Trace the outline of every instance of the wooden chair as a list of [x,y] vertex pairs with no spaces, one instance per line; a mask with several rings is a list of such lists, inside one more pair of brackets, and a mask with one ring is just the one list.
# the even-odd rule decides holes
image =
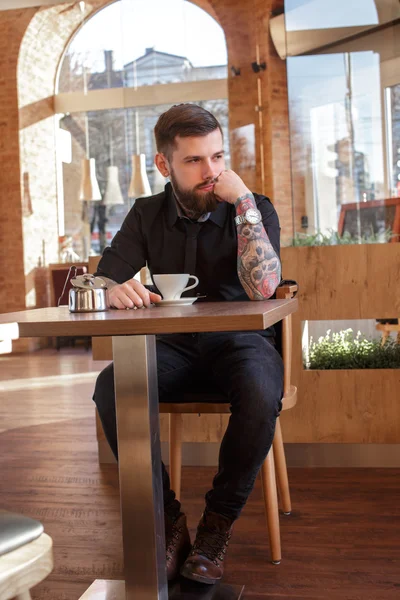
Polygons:
[[[281,547],[277,483],[283,512],[286,516],[291,513],[291,501],[280,419],[278,418],[272,447],[260,470],[263,491],[265,510],[269,534],[271,560],[273,564],[279,564],[281,560]],[[212,394],[212,402],[199,401],[203,395],[199,393],[184,393],[184,402],[160,403],[160,413],[169,413],[169,466],[171,486],[179,500],[181,489],[182,442],[182,434],[183,414],[219,414],[230,413],[230,407],[222,394]],[[284,395],[282,401],[282,410],[287,410],[293,408],[297,401],[297,388],[291,384],[291,361],[292,329],[291,315],[282,320],[282,355],[284,366]],[[297,285],[280,286],[276,293],[277,298],[290,298],[294,296],[297,290]]]
[[[10,550],[0,555],[0,600],[31,600],[30,589],[46,578],[53,568],[52,539],[46,534],[41,532],[43,528],[39,523],[21,516],[22,525],[14,528],[14,523],[8,528],[7,535],[8,539],[4,541],[4,531],[2,531],[2,545],[9,545]],[[0,524],[12,514],[1,511],[0,518]],[[14,520],[19,515],[11,515]],[[33,525],[33,530],[30,526],[29,520]],[[28,525],[25,531],[25,521]]]
[[397,323],[393,323],[394,319],[393,319],[388,323],[378,323],[375,329],[382,332],[381,346],[384,346],[391,332],[397,332],[397,343],[400,344],[400,328],[399,319],[397,319]]
[[[269,536],[271,559],[273,564],[279,564],[281,560],[281,548],[278,499],[278,489],[283,513],[288,516],[291,512],[291,503],[287,471],[280,420],[278,418],[272,447],[261,468],[261,476]],[[200,393],[184,394],[184,402],[160,403],[160,413],[169,414],[169,451],[170,461],[169,468],[172,488],[179,499],[181,488],[182,444],[182,423],[184,414],[221,414],[230,413],[229,404],[221,394],[213,394],[213,402],[199,401],[200,397],[205,398]],[[282,321],[281,336],[281,350],[284,366],[284,395],[282,401],[282,410],[288,410],[294,407],[297,401],[297,388],[291,384],[292,317],[290,315]],[[104,338],[98,339],[97,360],[112,360],[111,340]],[[286,285],[284,281],[277,289],[276,295],[278,299],[292,298],[297,292],[298,287],[291,282]],[[89,272],[95,273],[100,257],[89,257]],[[149,283],[146,272],[142,269],[141,278],[142,283]],[[101,424],[97,415],[96,422],[98,434],[103,435]]]
[[[77,275],[87,273],[88,267],[88,263],[84,262],[78,262],[74,263],[52,263],[48,264],[50,289],[50,306],[54,307],[58,305],[58,301],[63,290],[64,286],[70,267],[75,266],[77,267]],[[60,301],[60,305],[68,305],[68,294],[72,286],[70,280],[65,287],[64,292]]]

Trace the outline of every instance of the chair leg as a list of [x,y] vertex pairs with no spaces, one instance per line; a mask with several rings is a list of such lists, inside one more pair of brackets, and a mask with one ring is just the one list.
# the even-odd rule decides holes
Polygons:
[[282,504],[282,509],[285,515],[289,515],[291,512],[291,502],[288,478],[286,462],[280,421],[279,417],[276,422],[275,436],[273,441],[274,457],[278,487]]
[[277,492],[274,462],[274,453],[272,446],[261,468],[261,475],[266,515],[269,533],[271,555],[273,564],[279,564],[281,560],[281,548],[280,533],[279,516]]
[[389,332],[387,331],[383,331],[382,333],[381,346],[384,346],[389,336]]
[[169,448],[170,470],[171,487],[174,491],[178,500],[180,499],[181,489],[181,479],[182,457],[182,429],[183,419],[181,414],[170,413],[169,418]]

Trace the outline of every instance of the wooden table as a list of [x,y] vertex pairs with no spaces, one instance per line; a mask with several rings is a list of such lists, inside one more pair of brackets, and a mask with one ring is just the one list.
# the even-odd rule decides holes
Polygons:
[[[256,330],[265,329],[297,310],[297,299],[256,302],[199,303],[183,307],[152,307],[148,309],[71,314],[67,307],[36,309],[0,315],[0,340],[20,337],[61,336],[113,336],[113,345],[119,460],[119,473],[125,571],[125,582],[109,582],[97,580],[83,596],[81,600],[167,600],[168,596],[165,562],[165,547],[159,431],[157,374],[155,334],[168,333]],[[224,585],[208,586],[184,582],[169,589],[169,597],[180,598],[196,597],[211,598],[238,598],[243,590]]]

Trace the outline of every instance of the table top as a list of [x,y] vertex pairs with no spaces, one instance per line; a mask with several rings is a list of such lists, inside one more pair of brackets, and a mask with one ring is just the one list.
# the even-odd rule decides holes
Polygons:
[[172,307],[151,307],[147,309],[131,310],[119,310],[111,309],[107,311],[94,313],[70,313],[67,306],[34,309],[0,315],[0,339],[8,339],[17,326],[20,337],[61,336],[102,336],[137,335],[170,333],[225,331],[244,331],[265,329],[297,310],[299,302],[295,299],[235,302],[199,302],[190,306]]

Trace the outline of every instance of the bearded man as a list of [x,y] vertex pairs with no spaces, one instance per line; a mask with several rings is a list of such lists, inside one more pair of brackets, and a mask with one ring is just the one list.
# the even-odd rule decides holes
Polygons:
[[[215,117],[203,108],[192,104],[182,104],[171,108],[160,116],[155,128],[157,151],[155,163],[161,174],[171,180],[161,194],[137,199],[111,244],[104,252],[96,274],[108,279],[109,304],[116,309],[142,308],[162,300],[154,286],[144,286],[133,277],[147,263],[152,275],[186,273],[197,276],[200,282],[197,291],[204,301],[254,301],[268,299],[273,295],[281,279],[279,223],[275,209],[268,198],[251,192],[236,173],[225,168],[222,129]],[[271,446],[283,391],[283,363],[274,343],[274,328],[263,331],[169,334],[156,336],[159,402],[168,401],[182,391],[215,386],[225,395],[231,406],[231,417],[220,448],[218,471],[205,498],[205,508],[198,525],[196,538],[191,546],[184,512],[171,487],[167,471],[162,464],[166,542],[167,574],[169,581],[181,573],[184,577],[212,585],[222,577],[225,557],[234,522],[239,516],[253,487],[258,472]],[[118,458],[113,367],[112,363],[98,376],[94,397],[105,433],[114,455]]]

